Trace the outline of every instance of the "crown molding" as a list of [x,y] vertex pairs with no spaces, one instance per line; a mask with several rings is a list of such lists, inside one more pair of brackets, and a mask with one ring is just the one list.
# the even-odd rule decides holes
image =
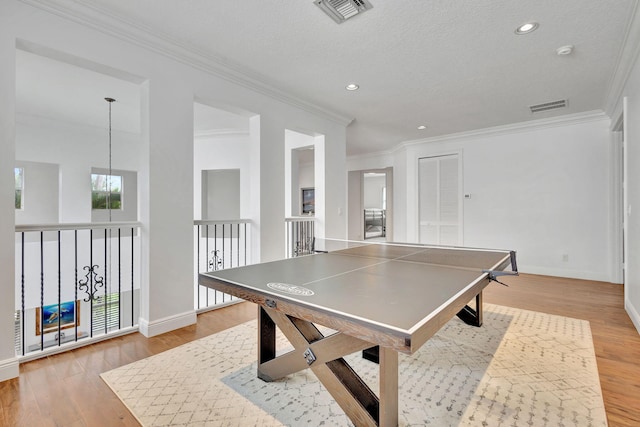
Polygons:
[[385,156],[394,155],[403,150],[409,147],[429,143],[436,143],[440,142],[466,140],[486,136],[493,136],[555,127],[589,122],[601,120],[609,120],[609,116],[600,110],[587,112],[522,122],[464,132],[450,134],[420,139],[403,141],[390,150],[367,153],[361,155],[347,156],[348,160],[363,160]]
[[600,110],[561,116],[537,120],[522,122],[506,125],[487,128],[471,131],[451,134],[416,140],[405,141],[396,146],[393,153],[409,147],[421,144],[428,143],[443,142],[455,140],[463,140],[474,139],[479,137],[492,136],[552,128],[556,127],[590,122],[602,120],[609,120],[609,116]]
[[200,131],[194,132],[194,138],[197,139],[219,138],[232,137],[245,137],[250,135],[249,130],[246,130],[234,128],[229,128],[227,129],[217,129]]
[[220,57],[192,46],[146,26],[116,15],[90,2],[80,3],[74,0],[67,1],[61,0],[19,0],[24,3],[87,27],[136,45],[197,69],[237,85],[321,117],[344,126],[348,125],[352,122],[353,118],[335,112],[288,93],[278,88],[264,76],[248,70]]
[[638,0],[636,0],[631,11],[632,18],[626,30],[626,35],[618,56],[618,60],[610,81],[608,87],[605,103],[605,111],[614,121],[622,112],[622,99],[624,95],[624,89],[633,69],[640,55],[640,6]]

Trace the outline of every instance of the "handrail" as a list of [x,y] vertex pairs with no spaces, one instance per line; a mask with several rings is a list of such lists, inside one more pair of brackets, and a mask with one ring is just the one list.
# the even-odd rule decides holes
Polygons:
[[316,221],[316,217],[314,216],[293,216],[291,217],[285,217],[285,222],[308,221]]
[[231,224],[229,223],[238,224],[243,224],[250,223],[253,221],[250,219],[230,219],[226,220],[194,220],[194,225],[206,225],[227,224]]
[[51,231],[64,230],[75,230],[98,229],[129,228],[133,227],[134,228],[143,226],[141,222],[133,221],[128,222],[107,222],[85,223],[66,223],[44,224],[31,224],[15,225],[15,232]]

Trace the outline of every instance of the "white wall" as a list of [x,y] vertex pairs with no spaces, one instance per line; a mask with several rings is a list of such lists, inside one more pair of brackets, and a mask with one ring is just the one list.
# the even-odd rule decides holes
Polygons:
[[[568,117],[563,121],[544,122],[493,129],[468,135],[452,135],[444,138],[406,145],[394,153],[394,241],[418,242],[418,158],[455,152],[462,152],[464,192],[472,197],[464,200],[464,225],[463,244],[467,246],[512,249],[518,252],[519,267],[522,272],[609,281],[616,264],[610,254],[611,219],[609,215],[610,173],[610,120],[601,114]],[[349,160],[350,167],[364,167],[377,163],[370,158]]]
[[[640,332],[640,203],[640,60],[636,54],[636,61],[621,95],[626,98],[626,111],[624,116],[625,134],[625,150],[626,163],[625,167],[626,205],[623,210],[626,214],[625,218],[627,233],[625,241],[626,247],[625,307],[635,325],[636,329]],[[623,103],[622,97],[619,103]]]
[[[22,115],[18,115],[15,142],[16,152],[15,157],[17,161],[57,164],[59,175],[55,185],[59,186],[59,204],[52,204],[46,208],[49,212],[40,214],[43,222],[50,222],[48,218],[55,218],[62,223],[79,223],[92,221],[91,199],[91,178],[92,168],[99,168],[106,171],[108,167],[108,146],[105,128],[97,128],[75,124],[58,122],[40,117]],[[140,166],[141,147],[140,136],[132,134],[114,131],[112,139],[112,165],[119,170],[137,171]],[[115,220],[137,220],[136,206],[130,217],[124,218],[116,216]],[[17,216],[16,223],[35,223],[30,219]],[[25,194],[35,189],[25,188]],[[27,200],[31,196],[26,194]]]
[[0,300],[0,381],[18,376],[19,368],[13,346],[15,302],[14,298],[15,290],[14,276],[15,272],[14,262],[15,254],[14,240],[15,204],[9,202],[14,196],[15,186],[13,172],[15,165],[15,85],[15,39],[9,25],[4,25],[8,19],[13,19],[16,14],[17,5],[13,4],[5,6],[3,2],[3,12],[0,16],[0,172],[0,239],[0,292],[4,295]]
[[[144,334],[154,335],[194,322],[193,299],[193,254],[194,156],[193,103],[195,99],[208,105],[225,105],[251,112],[249,150],[251,174],[249,213],[254,228],[252,237],[257,259],[267,260],[281,257],[284,246],[284,129],[298,129],[310,135],[323,135],[324,148],[323,184],[332,190],[326,197],[328,210],[321,226],[333,237],[346,236],[346,220],[342,213],[346,203],[345,180],[345,158],[346,126],[350,119],[317,108],[253,81],[245,80],[217,65],[212,66],[180,48],[163,46],[161,41],[150,36],[120,28],[117,37],[111,36],[109,16],[93,15],[88,20],[74,18],[90,11],[79,6],[73,13],[74,19],[65,19],[65,12],[51,13],[17,0],[4,0],[0,20],[0,164],[5,171],[11,171],[16,160],[15,127],[15,51],[18,41],[58,59],[72,60],[77,64],[89,64],[93,70],[141,84],[141,130],[139,155],[134,161],[139,169],[119,165],[122,169],[138,171],[139,216],[142,223],[141,242],[141,295],[140,326]],[[13,341],[14,261],[14,236],[13,173],[4,173],[0,179],[2,225],[0,229],[0,286],[4,296],[0,323],[0,361],[13,357],[11,345]],[[72,222],[87,221],[90,207],[68,198],[62,191],[60,206],[72,208],[60,218]],[[41,153],[31,152],[34,157],[67,153],[71,150],[66,140],[50,140]],[[68,173],[76,173],[71,182],[81,183],[91,166],[106,167],[102,165],[81,163],[82,167],[69,168]],[[67,176],[64,161],[45,160],[60,165],[62,176]],[[28,139],[28,133],[38,131],[30,128],[22,134]],[[84,191],[79,183],[73,194]],[[135,37],[146,37],[143,43]],[[158,46],[150,49],[141,46]]]
[[17,160],[15,164],[23,169],[23,180],[22,209],[16,210],[15,215],[15,220],[16,224],[51,224],[59,222],[59,169],[57,164],[25,161],[21,161]]
[[301,150],[312,149],[315,155],[315,140],[313,136],[290,130],[285,130],[285,212],[287,217],[301,215],[301,188],[309,188],[315,186],[315,173],[314,160],[311,164],[301,162],[301,158],[303,153]]
[[202,191],[201,195],[203,208],[202,217],[208,219],[220,220],[231,219],[240,219],[240,198],[241,194],[240,185],[240,169],[216,169],[214,170],[203,170],[201,179]]
[[[250,176],[251,172],[250,165],[250,140],[248,134],[237,134],[214,137],[199,137],[195,139],[194,146],[194,219],[212,219],[210,218],[202,218],[202,194],[201,171],[206,170],[219,170],[238,169],[240,174],[240,218],[250,218],[250,209],[251,197]],[[232,219],[230,218],[218,218],[222,219]]]
[[365,173],[363,185],[363,190],[364,208],[366,209],[370,208],[381,209],[383,208],[383,190],[386,185],[386,176],[367,176]]

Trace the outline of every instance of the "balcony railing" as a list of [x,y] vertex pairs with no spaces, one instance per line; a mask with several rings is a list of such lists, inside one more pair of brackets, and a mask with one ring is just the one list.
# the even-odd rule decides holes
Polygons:
[[285,218],[286,238],[286,256],[289,258],[309,254],[313,252],[314,239],[315,235],[315,217],[291,217],[289,218]]
[[139,223],[135,222],[114,223],[34,225],[16,226],[16,302],[15,306],[16,336],[15,342],[16,354],[25,359],[33,358],[96,341],[136,330],[139,313],[139,290],[140,286],[139,263],[140,256]]
[[241,301],[236,297],[202,286],[198,285],[198,272],[208,272],[251,264],[250,247],[250,220],[198,220],[194,222],[196,264],[194,278],[195,296],[194,305],[196,309],[201,311],[222,306]]

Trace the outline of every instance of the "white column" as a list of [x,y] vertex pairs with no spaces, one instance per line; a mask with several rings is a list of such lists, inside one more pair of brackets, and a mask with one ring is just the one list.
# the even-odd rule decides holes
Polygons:
[[194,262],[193,247],[193,96],[189,87],[167,77],[161,78],[156,77],[143,84],[142,121],[144,149],[139,184],[142,252],[140,331],[146,336],[153,336],[197,322],[193,301],[194,286],[193,281]]
[[[316,162],[315,178],[316,192],[316,208],[323,210],[324,217],[320,219],[322,234],[317,235],[321,237],[345,239],[347,235],[347,198],[346,189],[347,185],[346,150],[346,127],[336,127],[332,131],[316,138]],[[325,206],[318,206],[318,199],[323,197]]]
[[[284,223],[285,213],[284,197],[285,185],[284,124],[272,117],[262,115],[258,118],[251,118],[252,170],[252,193],[257,197],[252,197],[253,211],[258,213],[257,226],[260,230],[259,243],[259,257],[256,261],[264,262],[283,258],[285,245]],[[254,159],[259,159],[259,165],[256,165]],[[258,121],[260,125],[256,125],[254,121]],[[253,216],[254,222],[257,216]]]
[[0,381],[16,377],[19,373],[19,367],[14,350],[15,272],[15,249],[14,245],[15,221],[14,191],[15,191],[13,171],[15,160],[15,39],[12,34],[5,34],[2,28],[11,27],[5,24],[4,19],[0,19],[0,292],[2,296],[0,300]]

